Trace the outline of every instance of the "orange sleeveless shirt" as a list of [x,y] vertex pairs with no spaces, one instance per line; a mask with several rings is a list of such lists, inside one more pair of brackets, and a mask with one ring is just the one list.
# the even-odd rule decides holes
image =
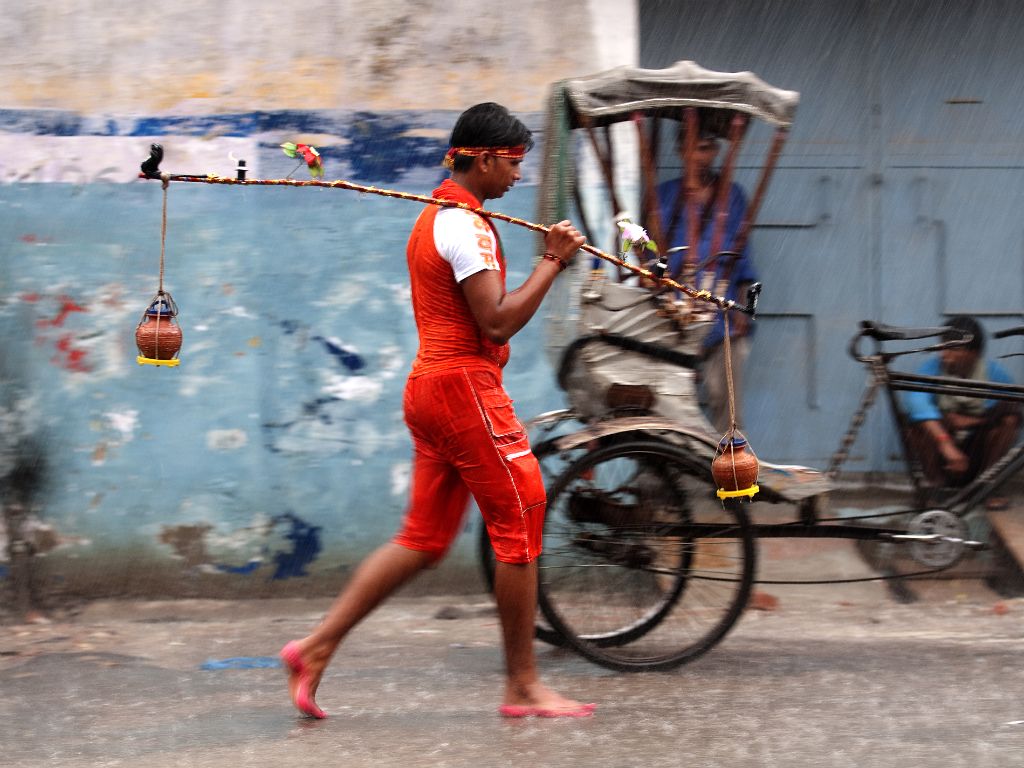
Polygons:
[[[508,362],[510,348],[508,344],[498,345],[488,340],[481,332],[449,262],[442,257],[436,247],[434,237],[434,221],[441,207],[432,205],[421,213],[414,226],[407,245],[407,259],[410,275],[413,309],[419,337],[419,349],[409,377],[460,367],[500,369]],[[473,207],[480,207],[480,203],[467,190],[447,179],[432,195],[437,198],[464,202]],[[496,231],[484,217],[476,216],[480,228],[492,236],[503,283],[506,275],[505,263]]]

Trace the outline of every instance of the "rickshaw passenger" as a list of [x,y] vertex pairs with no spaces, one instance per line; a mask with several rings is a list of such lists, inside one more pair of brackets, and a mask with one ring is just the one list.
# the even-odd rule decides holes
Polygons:
[[[709,129],[702,128],[696,146],[697,186],[689,192],[697,206],[700,225],[697,273],[691,278],[697,287],[736,300],[742,300],[747,287],[757,280],[748,245],[734,260],[727,285],[718,285],[730,266],[728,257],[711,260],[714,224],[714,201],[721,178],[713,166],[719,150],[719,141]],[[704,340],[702,373],[702,382],[710,421],[719,432],[726,432],[730,427],[724,351],[724,317],[720,314]],[[669,242],[662,246],[668,249],[688,245],[687,208],[680,195],[683,178],[662,182],[657,191],[663,229],[669,236]],[[753,326],[746,314],[733,312],[730,316],[731,361],[737,424],[742,425],[741,397],[744,365],[749,354]],[[729,192],[727,217],[720,249],[728,251],[734,247],[747,207],[746,195],[740,185],[733,182]],[[682,275],[682,261],[687,252],[678,250],[669,257],[668,274]],[[684,168],[685,130],[680,130],[677,145]]]

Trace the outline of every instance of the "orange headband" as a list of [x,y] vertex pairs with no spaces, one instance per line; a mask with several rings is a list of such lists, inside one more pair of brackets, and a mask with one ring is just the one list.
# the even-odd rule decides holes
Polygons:
[[447,152],[443,164],[445,168],[453,169],[455,156],[460,155],[474,157],[487,153],[500,157],[511,159],[523,159],[526,153],[526,149],[524,145],[507,147],[451,147]]

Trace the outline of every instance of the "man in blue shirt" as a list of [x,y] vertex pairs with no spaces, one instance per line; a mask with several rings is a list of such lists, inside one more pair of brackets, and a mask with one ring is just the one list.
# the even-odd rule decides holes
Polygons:
[[[657,191],[660,215],[668,242],[658,246],[670,249],[688,245],[688,205],[696,205],[699,233],[696,261],[688,258],[686,250],[670,253],[667,274],[693,282],[694,286],[742,302],[747,287],[757,280],[747,246],[737,255],[727,254],[735,248],[747,208],[746,195],[738,184],[732,183],[728,191],[726,220],[718,253],[711,253],[715,224],[715,200],[718,195],[721,178],[713,166],[719,150],[719,141],[712,131],[702,129],[695,146],[696,180],[687,197],[689,201],[684,205],[683,185],[686,178],[675,179],[659,184]],[[724,319],[721,313],[704,341],[702,378],[710,419],[717,430],[724,432],[730,429],[724,353]],[[749,337],[754,330],[748,315],[734,311],[730,316],[731,363],[734,386],[737,425],[741,423],[740,397],[743,367],[749,352]],[[683,261],[689,259],[696,270],[693,275],[685,273]],[[678,145],[682,157],[685,141],[681,130]]]
[[[928,478],[938,485],[961,485],[967,483],[998,460],[1016,441],[1021,425],[1020,404],[1008,401],[922,392],[904,393],[904,405],[910,425],[910,441]],[[945,325],[971,334],[971,341],[965,345],[945,349],[922,366],[918,371],[920,375],[953,377],[1010,384],[1013,379],[998,362],[984,360],[984,331],[974,317],[956,316]],[[989,507],[1006,505],[1003,499],[989,499]]]

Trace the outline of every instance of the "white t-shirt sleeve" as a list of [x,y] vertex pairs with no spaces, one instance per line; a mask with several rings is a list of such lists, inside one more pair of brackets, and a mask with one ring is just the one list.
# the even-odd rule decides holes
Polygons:
[[447,208],[438,212],[435,219],[433,231],[435,246],[442,257],[451,264],[456,281],[460,282],[472,275],[485,269],[500,270],[497,258],[497,245],[495,235],[485,220],[477,214],[461,209]]

